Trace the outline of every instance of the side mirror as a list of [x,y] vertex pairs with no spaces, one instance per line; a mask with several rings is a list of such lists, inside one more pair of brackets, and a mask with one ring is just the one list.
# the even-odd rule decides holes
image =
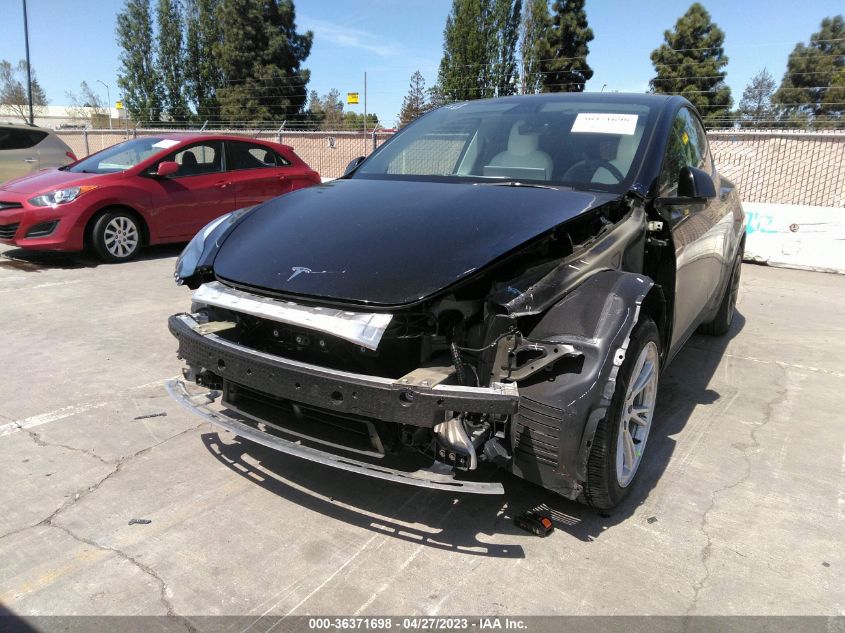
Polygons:
[[346,176],[352,172],[365,160],[365,156],[360,156],[355,158],[351,161],[349,163],[344,171],[343,175]]
[[701,169],[686,166],[681,169],[679,173],[679,182],[677,194],[679,198],[706,199],[711,199],[716,197],[715,185],[711,176]]
[[180,167],[179,164],[173,161],[164,161],[159,163],[156,171],[156,176],[161,177],[168,177],[173,175],[178,172]]

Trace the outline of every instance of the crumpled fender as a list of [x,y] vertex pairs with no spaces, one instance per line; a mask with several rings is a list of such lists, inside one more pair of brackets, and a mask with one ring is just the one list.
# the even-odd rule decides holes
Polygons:
[[[639,318],[641,308],[651,292],[659,296],[648,305],[663,307],[662,293],[649,277],[637,273],[609,270],[594,274],[548,310],[526,338],[531,340],[567,343],[583,354],[581,369],[565,368],[561,371],[542,372],[519,384],[520,410],[515,419],[512,447],[514,451],[513,471],[518,475],[552,489],[569,498],[577,497],[586,478],[586,465],[597,425],[606,414],[615,390],[618,371],[625,358],[631,333]],[[543,447],[553,445],[557,433],[557,456]]]

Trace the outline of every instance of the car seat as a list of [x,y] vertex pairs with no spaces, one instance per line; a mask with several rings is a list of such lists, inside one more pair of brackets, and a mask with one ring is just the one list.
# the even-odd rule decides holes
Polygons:
[[524,130],[525,122],[521,119],[513,125],[510,131],[507,150],[494,156],[488,165],[499,167],[533,168],[546,170],[544,180],[548,180],[552,177],[553,161],[548,154],[538,149],[539,141],[539,133],[533,133],[529,130]]
[[178,175],[193,175],[199,172],[199,166],[195,155],[190,151],[186,151],[182,156],[182,160]]
[[[566,181],[587,182],[615,185],[621,181],[609,170],[605,167],[598,165],[588,159],[578,162],[570,167],[562,178]],[[617,145],[615,157],[607,162],[616,167],[623,176],[627,176],[644,132],[644,124],[639,124],[635,129],[634,134],[628,135],[620,135]]]

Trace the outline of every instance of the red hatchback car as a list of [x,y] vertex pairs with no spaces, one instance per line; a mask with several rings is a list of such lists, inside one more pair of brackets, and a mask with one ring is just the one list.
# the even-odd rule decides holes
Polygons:
[[188,241],[208,222],[221,215],[239,208],[248,207],[293,190],[321,183],[319,175],[300,159],[289,146],[242,137],[200,134],[170,134],[137,138],[111,147],[65,167],[43,171],[7,182],[0,186],[0,242],[37,250],[79,251],[89,244],[104,261],[125,261],[135,256],[143,245]]

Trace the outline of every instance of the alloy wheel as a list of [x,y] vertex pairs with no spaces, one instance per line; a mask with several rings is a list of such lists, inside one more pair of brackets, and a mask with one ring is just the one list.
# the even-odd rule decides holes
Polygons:
[[124,216],[116,216],[106,226],[104,232],[104,243],[107,250],[111,255],[117,258],[126,258],[133,254],[137,249],[139,244],[140,236],[138,228],[133,220]]
[[626,393],[618,432],[616,452],[616,472],[618,485],[623,488],[630,484],[640,464],[651,425],[656,401],[659,367],[659,358],[657,345],[650,340],[642,349],[636,361]]

